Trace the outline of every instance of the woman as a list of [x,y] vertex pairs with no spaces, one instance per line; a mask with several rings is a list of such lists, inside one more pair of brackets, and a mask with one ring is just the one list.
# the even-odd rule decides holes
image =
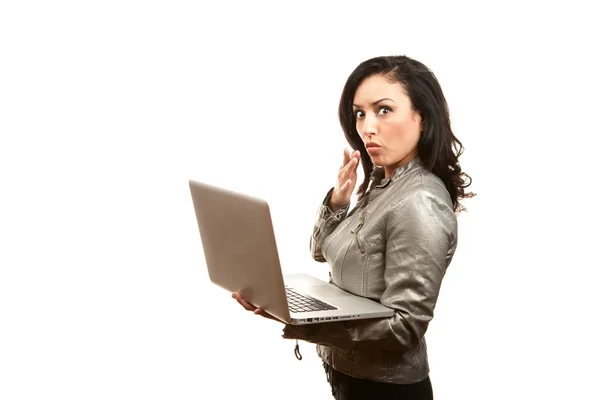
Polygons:
[[[311,242],[311,251],[315,260],[329,263],[332,282],[349,292],[378,301],[396,311],[392,318],[337,322],[298,326],[286,325],[283,337],[316,343],[336,399],[433,399],[424,335],[432,318],[443,277],[457,247],[457,214],[464,209],[458,200],[474,195],[465,191],[472,179],[461,170],[458,158],[462,152],[462,145],[452,132],[446,100],[435,76],[424,64],[404,56],[374,57],[362,63],[349,76],[342,93],[339,108],[339,119],[347,140],[354,151],[345,150],[336,185],[330,190],[319,210]],[[349,212],[349,204],[357,182],[357,168],[361,162],[366,177],[359,187],[357,205]],[[265,315],[262,311],[245,302],[237,292],[234,296],[246,309]]]

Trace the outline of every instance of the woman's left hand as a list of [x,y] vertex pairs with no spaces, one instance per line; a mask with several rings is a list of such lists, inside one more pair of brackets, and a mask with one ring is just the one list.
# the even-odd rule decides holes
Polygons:
[[273,320],[279,322],[284,323],[284,322],[274,317],[265,311],[259,308],[254,306],[246,301],[239,292],[233,292],[232,295],[233,298],[248,311],[252,311],[254,314],[259,315],[265,318]]

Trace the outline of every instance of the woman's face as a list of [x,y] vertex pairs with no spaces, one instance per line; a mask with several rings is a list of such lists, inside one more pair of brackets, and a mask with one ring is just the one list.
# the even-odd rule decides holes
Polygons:
[[390,83],[383,75],[374,75],[365,79],[358,87],[354,96],[353,109],[356,119],[356,128],[364,143],[368,153],[374,165],[384,168],[386,178],[391,177],[394,170],[414,158],[417,153],[417,145],[421,132],[421,117],[419,113],[413,110],[411,101],[400,83]]

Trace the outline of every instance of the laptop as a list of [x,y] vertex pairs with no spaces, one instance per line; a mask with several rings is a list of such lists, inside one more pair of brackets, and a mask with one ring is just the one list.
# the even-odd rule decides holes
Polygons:
[[266,200],[224,188],[197,181],[189,180],[189,185],[209,276],[212,282],[231,293],[237,291],[250,303],[262,309],[283,322],[296,325],[348,320],[390,317],[394,315],[394,310],[372,300],[351,294],[335,285],[306,274],[283,275],[280,263],[269,206]]

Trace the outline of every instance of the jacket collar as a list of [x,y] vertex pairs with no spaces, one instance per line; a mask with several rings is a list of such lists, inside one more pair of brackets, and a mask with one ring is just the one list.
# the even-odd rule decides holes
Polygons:
[[385,173],[383,167],[375,167],[372,172],[370,176],[371,184],[376,188],[383,188],[388,186],[392,181],[396,181],[403,175],[407,172],[416,168],[422,165],[421,159],[417,156],[408,162],[396,168],[393,172],[391,178],[385,178]]

